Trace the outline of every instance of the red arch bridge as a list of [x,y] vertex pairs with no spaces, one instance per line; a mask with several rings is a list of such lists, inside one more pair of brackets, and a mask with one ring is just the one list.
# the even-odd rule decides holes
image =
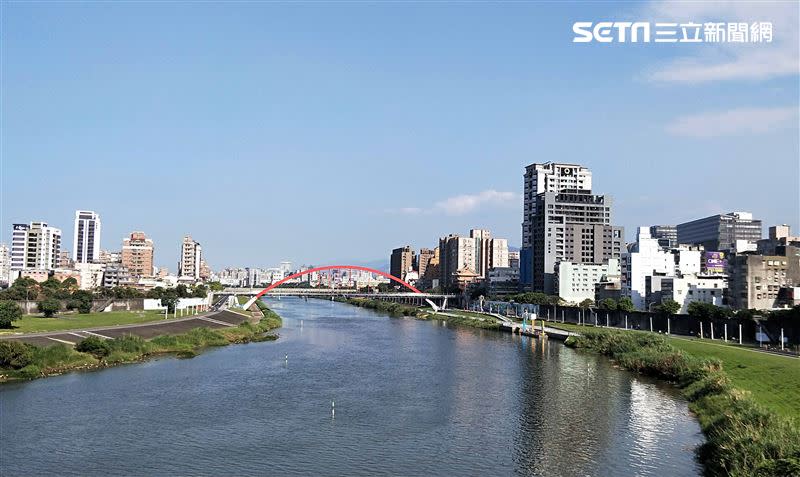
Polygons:
[[[263,296],[292,296],[322,298],[331,297],[361,297],[421,306],[428,304],[437,310],[446,308],[449,300],[451,304],[461,296],[450,294],[424,293],[408,283],[383,271],[367,267],[351,265],[333,265],[311,268],[288,276],[262,289],[254,288],[228,288],[222,291],[221,295],[253,296],[244,306],[246,309]],[[298,287],[279,287],[284,284],[310,274],[333,271],[334,270],[354,270],[382,276],[403,286],[406,291],[396,292],[365,292],[354,289],[329,287],[302,288]]]

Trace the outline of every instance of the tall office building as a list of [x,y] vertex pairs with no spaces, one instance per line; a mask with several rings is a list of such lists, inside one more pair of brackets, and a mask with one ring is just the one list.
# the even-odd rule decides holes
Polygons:
[[135,231],[131,233],[129,237],[124,239],[121,252],[121,263],[123,267],[127,269],[132,276],[141,277],[151,277],[153,273],[153,256],[154,252],[153,241],[145,236],[144,232]]
[[524,178],[524,204],[522,228],[522,246],[520,252],[520,282],[529,289],[533,283],[533,271],[532,266],[534,242],[533,229],[539,211],[536,197],[543,192],[578,191],[590,191],[592,187],[592,173],[588,168],[575,164],[548,162],[544,163],[533,163],[526,167]]
[[73,260],[77,263],[94,263],[98,261],[100,252],[100,244],[101,224],[100,219],[98,214],[92,211],[85,211],[79,210],[75,212],[73,251]]
[[554,276],[556,263],[560,261],[601,264],[612,258],[619,258],[624,245],[624,237],[623,228],[611,226],[611,212],[612,202],[610,197],[593,194],[588,190],[564,190],[560,192],[546,192],[538,194],[535,198],[537,213],[532,216],[532,236],[529,256],[525,258],[528,262],[521,262],[521,266],[530,267],[533,290],[551,294],[555,293]]
[[181,255],[178,266],[178,276],[182,278],[192,278],[196,280],[200,278],[202,254],[202,248],[199,242],[194,241],[190,235],[186,235],[183,240],[181,250]]
[[28,224],[13,224],[13,230],[11,256],[11,270],[52,270],[58,266],[61,247],[61,230],[47,225],[43,222],[32,222]]
[[737,240],[744,240],[750,242],[756,242],[762,238],[762,220],[753,219],[752,213],[746,212],[733,212],[725,214],[720,214],[676,225],[678,242],[684,244],[694,244],[703,245],[707,251],[722,251],[735,250]]
[[407,273],[413,270],[414,252],[410,246],[407,246],[393,249],[390,258],[390,275],[402,280],[404,280]]
[[649,228],[651,238],[657,239],[660,246],[667,248],[674,248],[678,246],[678,240],[677,227],[674,225],[654,225]]

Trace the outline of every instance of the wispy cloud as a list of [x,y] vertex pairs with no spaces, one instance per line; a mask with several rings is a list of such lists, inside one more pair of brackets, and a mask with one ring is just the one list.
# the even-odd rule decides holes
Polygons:
[[646,6],[644,14],[653,21],[698,22],[748,22],[765,21],[773,23],[773,41],[769,43],[718,43],[714,44],[704,43],[693,56],[686,56],[651,66],[645,73],[646,79],[656,82],[698,83],[728,80],[762,80],[783,76],[800,74],[800,51],[798,31],[798,7],[796,2],[748,2],[726,1],[687,2],[653,1]]
[[668,132],[675,135],[702,138],[725,136],[737,134],[755,134],[764,133],[777,128],[797,123],[799,110],[795,107],[778,107],[776,108],[739,108],[726,111],[701,113],[678,118],[665,127]]
[[485,207],[492,206],[516,205],[520,198],[519,194],[511,192],[498,191],[491,189],[474,194],[464,194],[451,197],[438,201],[431,207],[427,208],[415,207],[405,207],[387,210],[390,213],[409,215],[430,214],[440,213],[448,215],[463,215]]

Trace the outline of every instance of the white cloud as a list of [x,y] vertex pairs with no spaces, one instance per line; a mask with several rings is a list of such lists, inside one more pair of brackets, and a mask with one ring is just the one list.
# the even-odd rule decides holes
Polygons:
[[[653,22],[671,21],[680,22],[748,22],[764,21],[773,23],[773,41],[769,43],[720,43],[716,44],[704,43],[695,48],[698,53],[651,66],[645,74],[650,81],[661,82],[697,83],[727,80],[763,80],[776,77],[800,74],[800,37],[798,33],[798,4],[794,2],[747,2],[725,1],[683,2],[655,1],[647,5],[643,14]],[[676,45],[676,51],[680,51],[680,45]]]
[[509,204],[516,205],[520,198],[518,194],[511,192],[498,191],[490,189],[474,194],[466,194],[450,197],[437,202],[430,208],[408,207],[388,210],[388,212],[409,215],[443,213],[449,215],[463,215],[474,211],[485,206],[501,206]]
[[726,111],[702,113],[678,118],[665,127],[668,132],[675,135],[703,138],[723,136],[737,134],[753,134],[764,133],[779,127],[797,123],[798,115],[798,107],[777,107],[775,108],[739,108]]

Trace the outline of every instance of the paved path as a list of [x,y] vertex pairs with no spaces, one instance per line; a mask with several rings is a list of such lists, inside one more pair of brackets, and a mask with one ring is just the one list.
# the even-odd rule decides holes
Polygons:
[[248,319],[245,315],[229,311],[217,311],[180,318],[176,318],[144,323],[47,332],[0,336],[0,340],[16,340],[39,346],[47,346],[60,343],[72,345],[90,336],[111,339],[127,335],[139,336],[146,339],[165,334],[177,334],[184,333],[194,328],[203,327],[214,329],[236,326]]

